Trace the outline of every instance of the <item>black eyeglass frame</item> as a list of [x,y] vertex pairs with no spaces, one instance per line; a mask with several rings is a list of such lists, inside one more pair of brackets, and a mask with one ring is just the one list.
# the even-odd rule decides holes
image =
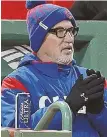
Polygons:
[[[67,32],[70,32],[71,28],[72,30],[73,28],[72,33],[74,36],[74,37],[78,34],[79,28],[80,27],[72,27],[67,29],[62,27],[57,27],[59,28],[50,29],[48,32],[53,34],[57,36],[59,38],[64,38],[65,37]],[[65,33],[64,36],[58,36],[58,30],[60,29],[64,29]],[[74,32],[73,33],[73,31],[74,31]],[[76,32],[76,33],[75,34],[75,32]]]

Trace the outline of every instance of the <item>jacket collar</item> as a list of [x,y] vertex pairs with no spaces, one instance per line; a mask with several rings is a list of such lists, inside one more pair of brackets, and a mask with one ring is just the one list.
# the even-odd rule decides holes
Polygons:
[[53,78],[57,78],[61,75],[68,76],[73,70],[73,65],[77,64],[76,63],[75,60],[71,61],[73,62],[68,65],[61,65],[51,62],[42,62],[36,55],[35,57],[36,59],[32,61],[31,62],[31,63],[35,69],[39,70],[40,72],[41,73],[45,75]]
[[71,61],[73,62],[68,65],[59,65],[55,63],[51,62],[42,62],[37,56],[32,53],[29,54],[26,54],[22,60],[20,62],[18,66],[19,67],[25,66],[31,64],[34,69],[37,69],[41,73],[45,75],[53,78],[57,78],[61,75],[62,76],[67,76],[71,73],[73,72],[73,65],[77,64],[76,63],[75,60]]

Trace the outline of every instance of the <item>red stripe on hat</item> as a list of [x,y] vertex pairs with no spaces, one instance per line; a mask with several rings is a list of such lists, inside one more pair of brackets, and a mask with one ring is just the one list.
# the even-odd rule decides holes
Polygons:
[[17,79],[8,77],[9,78],[4,79],[2,85],[2,92],[4,88],[12,89],[16,89],[21,90],[27,93],[28,93],[27,89],[25,88],[23,84],[19,81]]
[[107,88],[107,80],[105,80],[104,88]]

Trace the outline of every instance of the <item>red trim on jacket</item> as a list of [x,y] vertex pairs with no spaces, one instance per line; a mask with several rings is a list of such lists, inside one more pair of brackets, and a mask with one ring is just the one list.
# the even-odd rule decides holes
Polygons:
[[4,88],[12,89],[16,89],[21,90],[27,93],[28,93],[27,89],[25,88],[23,84],[19,81],[17,79],[8,77],[9,78],[5,78],[3,81],[2,86],[2,92]]
[[107,80],[105,80],[105,83],[104,88],[107,88]]

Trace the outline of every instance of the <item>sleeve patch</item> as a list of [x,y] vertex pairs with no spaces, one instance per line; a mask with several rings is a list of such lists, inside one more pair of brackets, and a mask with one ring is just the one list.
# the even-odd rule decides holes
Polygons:
[[17,79],[8,77],[9,78],[4,79],[2,85],[2,90],[6,88],[11,89],[16,89],[21,90],[27,93],[28,93],[27,89],[25,88],[23,84],[19,81]]

